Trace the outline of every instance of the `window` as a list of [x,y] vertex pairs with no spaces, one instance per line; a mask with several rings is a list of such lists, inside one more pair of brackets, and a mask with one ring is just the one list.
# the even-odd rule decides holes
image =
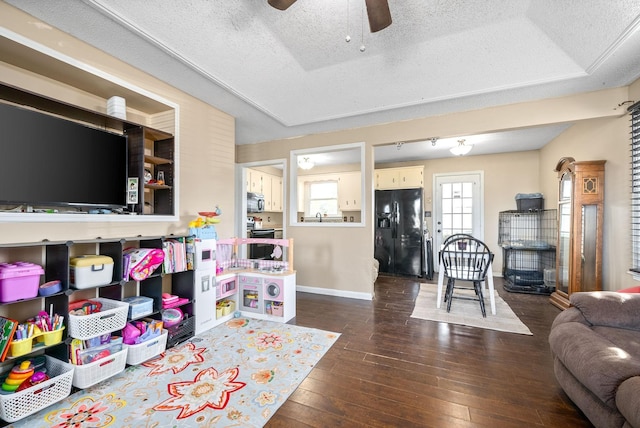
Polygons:
[[309,183],[308,188],[309,201],[308,206],[309,208],[306,214],[309,216],[318,216],[318,214],[324,217],[333,217],[341,215],[338,209],[338,185],[337,181],[324,181],[322,182],[313,182]]
[[[290,225],[306,227],[364,227],[367,218],[366,197],[364,182],[365,174],[365,143],[359,142],[290,151],[290,192],[289,217]],[[321,222],[316,218],[320,212]]]
[[640,273],[640,101],[627,108],[631,115],[631,149],[632,153],[631,172],[631,183],[632,187],[631,204],[631,218],[632,240],[632,271],[636,273]]

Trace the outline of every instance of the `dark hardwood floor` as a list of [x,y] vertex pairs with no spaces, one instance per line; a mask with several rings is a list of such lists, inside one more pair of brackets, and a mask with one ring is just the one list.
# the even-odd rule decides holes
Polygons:
[[589,422],[567,397],[555,381],[547,338],[551,324],[559,310],[550,304],[546,296],[510,293],[503,290],[501,278],[495,278],[496,290],[534,334],[528,336],[410,318],[421,280],[381,276],[376,283],[376,297],[374,302],[303,293],[298,293],[296,324],[341,333],[340,338],[268,423],[268,427],[592,427]]

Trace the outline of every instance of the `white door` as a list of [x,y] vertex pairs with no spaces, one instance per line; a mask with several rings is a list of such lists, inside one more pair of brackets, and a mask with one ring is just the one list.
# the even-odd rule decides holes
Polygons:
[[433,229],[434,267],[438,268],[437,259],[439,249],[445,238],[453,234],[460,233],[470,234],[479,239],[484,241],[483,218],[483,172],[470,172],[455,174],[435,174],[434,179],[434,222]]

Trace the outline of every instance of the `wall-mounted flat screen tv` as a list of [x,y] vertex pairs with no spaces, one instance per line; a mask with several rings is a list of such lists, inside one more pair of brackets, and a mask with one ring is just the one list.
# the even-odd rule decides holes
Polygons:
[[125,207],[127,203],[126,194],[128,157],[126,136],[90,127],[71,121],[28,109],[0,103],[0,205],[25,204],[33,206],[60,206],[118,208]]

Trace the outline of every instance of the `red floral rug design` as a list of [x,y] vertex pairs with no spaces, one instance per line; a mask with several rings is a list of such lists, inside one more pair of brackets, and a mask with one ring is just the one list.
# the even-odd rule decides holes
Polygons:
[[229,401],[230,394],[246,386],[245,382],[234,382],[239,373],[239,368],[229,369],[219,374],[214,368],[209,368],[198,373],[193,381],[177,382],[168,385],[168,392],[173,396],[162,403],[152,408],[155,410],[162,411],[181,410],[176,419],[183,419],[191,416],[207,407],[214,409],[220,410],[224,409]]
[[170,371],[176,374],[184,370],[191,364],[198,364],[206,361],[203,355],[208,348],[198,348],[192,343],[187,343],[182,346],[171,348],[162,353],[157,357],[141,364],[142,366],[152,368],[149,376],[159,375]]

